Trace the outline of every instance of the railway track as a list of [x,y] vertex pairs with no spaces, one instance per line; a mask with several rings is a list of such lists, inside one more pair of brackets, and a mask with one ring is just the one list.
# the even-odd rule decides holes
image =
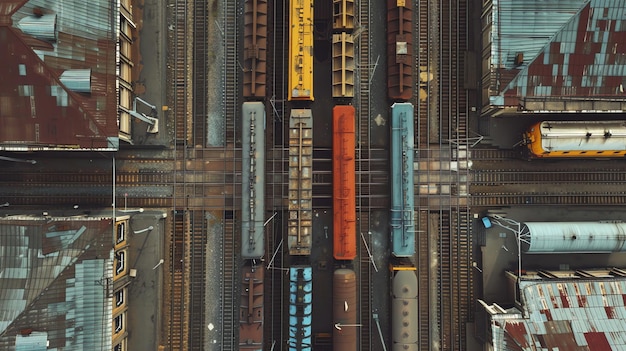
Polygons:
[[518,150],[507,150],[484,148],[471,148],[469,152],[470,159],[474,161],[496,162],[513,159],[521,159],[521,152]]
[[[430,260],[430,244],[429,235],[417,235],[416,239],[417,245],[417,249],[416,266],[418,270],[418,286],[421,287],[418,296],[418,320],[419,350],[430,350],[430,340],[431,324],[430,311],[431,300],[434,296],[430,288],[431,284],[431,280],[436,279],[436,275],[432,274],[432,264]],[[420,210],[418,215],[417,228],[428,228],[429,218],[429,212],[426,210]]]
[[185,217],[183,211],[174,212],[173,229],[169,245],[169,272],[171,276],[169,295],[169,304],[168,343],[171,349],[187,349],[187,341],[185,328],[186,324],[184,290],[184,250]]
[[205,305],[206,307],[205,297],[206,275],[205,277],[206,263],[206,255],[207,233],[206,221],[204,211],[200,210],[188,211],[190,218],[190,228],[189,235],[190,249],[188,261],[189,277],[189,300],[187,305],[189,309],[189,332],[188,350],[204,350],[205,329]]
[[508,184],[533,184],[556,183],[574,183],[597,184],[605,184],[609,183],[622,184],[626,183],[626,173],[618,169],[603,169],[599,171],[564,169],[560,170],[540,171],[529,171],[522,169],[502,169],[498,170],[478,170],[473,172],[471,182],[473,186],[496,186]]
[[460,338],[459,345],[464,346],[466,340],[470,337],[464,333],[465,321],[469,321],[473,319],[472,312],[472,307],[474,304],[474,291],[472,277],[472,264],[473,260],[472,253],[472,238],[471,233],[473,233],[471,226],[472,220],[472,214],[468,207],[460,210],[457,214],[456,221],[453,222],[453,228],[458,228],[457,231],[458,240],[455,246],[459,248],[456,259],[458,271],[456,278],[453,282],[457,287],[457,299],[456,303],[453,307],[457,312],[458,319],[461,323],[457,323]]
[[[372,288],[371,284],[372,268],[365,244],[371,247],[370,235],[365,235],[366,244],[360,237],[360,233],[368,233],[370,229],[369,221],[373,205],[386,203],[385,208],[390,203],[387,172],[388,168],[388,151],[381,156],[373,151],[370,145],[371,117],[370,88],[371,72],[370,68],[371,64],[371,35],[369,30],[371,13],[370,12],[370,0],[358,0],[356,4],[358,9],[355,14],[358,26],[355,30],[363,29],[356,42],[358,52],[356,56],[357,66],[361,68],[355,76],[358,81],[355,103],[357,123],[356,136],[356,186],[357,198],[356,205],[359,221],[357,232],[357,236],[359,252],[359,298],[360,314],[359,318],[361,326],[358,337],[361,351],[370,351],[372,347],[371,317],[372,313]],[[376,162],[385,160],[387,162]]]
[[188,89],[188,78],[187,39],[188,34],[187,21],[188,16],[187,9],[187,1],[183,0],[175,0],[174,7],[174,13],[175,17],[174,26],[174,32],[172,56],[170,62],[173,67],[173,71],[172,75],[174,96],[173,107],[174,112],[175,138],[176,144],[186,146],[191,143],[191,132],[187,125],[191,125],[191,115],[187,109]]
[[527,205],[554,205],[569,206],[573,205],[590,206],[614,206],[626,204],[626,192],[586,193],[576,193],[570,192],[567,194],[544,194],[530,193],[526,194],[520,193],[515,194],[505,193],[473,193],[471,199],[471,203],[473,207],[484,206],[492,206],[497,207]]
[[193,144],[187,146],[198,146],[203,147],[207,144],[206,140],[207,134],[207,106],[208,100],[207,91],[208,85],[213,82],[208,82],[208,61],[209,55],[208,50],[209,38],[208,17],[209,19],[208,1],[200,1],[194,0],[193,3],[193,68],[193,81],[192,85],[193,91],[193,119],[192,138]]
[[235,306],[237,287],[239,281],[236,269],[236,257],[240,257],[235,252],[235,237],[237,234],[235,228],[235,218],[224,220],[224,233],[222,241],[222,259],[223,265],[221,278],[222,290],[222,317],[221,322],[222,326],[222,346],[221,350],[237,350],[238,344],[238,339],[235,334],[238,329],[238,323],[239,319],[235,317],[235,313],[238,317],[238,306]]
[[451,339],[453,336],[454,327],[453,322],[454,311],[452,310],[455,293],[452,288],[451,271],[455,265],[453,251],[450,213],[445,210],[437,214],[440,225],[439,232],[439,245],[438,249],[439,255],[439,270],[438,291],[440,292],[438,304],[439,304],[439,328],[441,340],[441,350],[451,350]]
[[[502,161],[504,154],[497,152],[466,152],[468,143],[468,99],[463,80],[465,75],[462,57],[467,50],[467,1],[452,1],[420,0],[417,4],[414,19],[414,30],[418,41],[415,46],[418,91],[414,95],[416,110],[416,162],[426,167],[420,169],[420,177],[416,184],[418,209],[417,246],[416,262],[420,292],[418,299],[418,327],[420,348],[427,350],[438,344],[440,350],[463,350],[466,345],[465,324],[472,320],[471,273],[467,268],[472,248],[471,233],[468,226],[469,206],[465,198],[469,187],[469,169],[459,166],[458,171],[450,172],[450,164],[462,165],[475,158],[476,154],[491,161]],[[445,192],[423,192],[424,189],[450,189]]]
[[[266,284],[265,293],[265,306],[266,316],[264,325],[265,333],[265,349],[273,349],[270,341],[274,342],[278,341],[279,344],[277,349],[280,349],[280,340],[286,340],[287,337],[284,332],[283,323],[283,318],[287,313],[283,299],[286,293],[285,286],[287,277],[283,268],[283,255],[286,242],[282,241],[284,222],[282,213],[279,213],[275,219],[268,225],[270,234],[267,241],[268,245],[267,258],[265,262],[267,269],[267,274],[270,278],[270,284]],[[274,256],[274,252],[278,249],[278,253]]]
[[238,106],[239,84],[238,83],[240,70],[238,56],[238,25],[237,21],[240,13],[238,9],[239,1],[222,0],[223,12],[223,39],[224,51],[223,76],[224,87],[222,99],[224,115],[226,120],[225,137],[225,146],[234,147],[238,140],[236,135],[237,127],[236,122],[240,114],[240,110]]
[[[69,209],[70,204],[80,204],[81,208],[76,214],[82,214],[84,208],[111,208],[111,199],[110,191],[105,195],[82,195],[70,194],[62,195],[40,194],[37,195],[31,194],[26,195],[22,194],[9,194],[3,195],[3,200],[15,206],[19,206],[45,208],[66,212],[65,207]],[[129,198],[127,204],[129,208],[147,207],[158,208],[169,208],[173,207],[173,201],[171,197],[166,197],[158,198],[150,196],[138,197]]]
[[[27,184],[30,186],[59,186],[66,185],[75,186],[78,184],[92,184],[95,186],[110,186],[112,183],[112,174],[99,172],[80,173],[70,172],[23,172],[18,173],[9,173],[0,175],[0,182],[9,186],[23,186]],[[150,185],[161,185],[172,184],[175,176],[175,174],[169,171],[147,170],[149,171],[138,170],[130,172],[116,171],[116,185],[131,185],[135,184]]]
[[[223,15],[221,22],[224,55],[222,67],[223,81],[222,104],[225,121],[224,151],[233,149],[240,143],[237,124],[240,114],[240,109],[238,105],[240,69],[238,57],[238,49],[239,33],[238,16],[244,12],[239,1],[222,0]],[[239,326],[238,321],[239,302],[234,302],[236,294],[240,281],[237,270],[237,261],[240,256],[236,250],[235,239],[239,234],[235,224],[240,211],[232,211],[233,215],[224,220],[224,233],[222,241],[222,290],[221,303],[222,309],[221,326],[221,351],[238,350],[238,339],[237,334]],[[241,184],[236,184],[234,174],[237,168],[236,163],[242,163],[233,159],[233,164],[225,165],[223,170],[224,186],[232,186],[234,190],[224,193],[225,208],[235,208],[239,207],[235,198],[236,190],[241,188]]]
[[[361,229],[357,234],[357,239],[359,243],[359,268],[357,272],[359,273],[359,301],[360,321],[361,327],[360,329],[361,351],[371,350],[372,346],[372,327],[371,323],[372,319],[372,282],[372,266],[371,261],[368,255],[367,249],[361,237],[360,233],[368,233],[369,229],[369,215],[370,211],[366,209],[366,212],[359,212],[359,225]],[[366,239],[371,235],[365,235]]]

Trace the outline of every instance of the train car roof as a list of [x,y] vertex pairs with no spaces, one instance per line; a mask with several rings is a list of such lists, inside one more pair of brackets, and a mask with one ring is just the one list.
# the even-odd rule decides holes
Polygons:
[[599,151],[616,150],[614,151],[626,150],[626,121],[544,121],[540,123],[542,143],[542,148],[547,151]]
[[393,280],[392,288],[392,292],[393,296],[397,297],[406,298],[415,298],[417,295],[417,287],[418,283],[416,273],[415,271],[405,270],[395,272]]

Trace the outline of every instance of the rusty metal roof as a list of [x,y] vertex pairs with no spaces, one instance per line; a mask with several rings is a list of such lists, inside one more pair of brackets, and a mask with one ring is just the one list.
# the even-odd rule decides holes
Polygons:
[[110,297],[111,279],[113,275],[112,220],[105,218],[8,216],[0,219],[0,312],[0,349],[8,351],[32,350],[34,346],[49,343],[50,348],[69,350],[90,350],[111,349],[111,335],[112,301]]
[[626,278],[580,279],[576,280],[560,279],[541,280],[540,278],[535,279],[522,279],[519,284],[522,307],[521,314],[515,309],[504,312],[492,312],[492,336],[495,350],[545,350],[574,351],[626,350]]
[[[2,83],[0,83],[0,150],[118,150],[116,73],[116,10],[109,0],[84,1],[73,0],[46,1],[42,0],[20,1],[4,1],[0,1],[0,46],[6,49],[0,51]],[[81,70],[90,72],[90,93],[80,89],[72,90],[60,80],[65,71]],[[53,35],[49,32],[52,27],[57,32]]]
[[562,1],[514,0],[494,0],[493,18],[494,38],[492,45],[492,73],[496,76],[493,81],[491,103],[495,106],[515,106],[524,105],[524,101],[547,100],[595,99],[625,101],[626,50],[626,0],[566,0]]

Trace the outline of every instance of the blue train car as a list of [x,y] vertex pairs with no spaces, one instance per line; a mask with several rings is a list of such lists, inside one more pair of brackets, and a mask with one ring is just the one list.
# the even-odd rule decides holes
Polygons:
[[391,179],[391,228],[392,254],[396,257],[411,257],[415,252],[414,205],[414,187],[413,174],[414,168],[413,164],[414,156],[414,133],[413,120],[414,108],[411,103],[394,103],[392,107],[391,126]]
[[264,211],[265,139],[265,108],[262,102],[245,102],[242,107],[242,230],[241,249],[243,259],[260,259],[264,254]]
[[312,351],[312,268],[309,266],[292,266],[289,271],[290,275],[289,314],[289,336],[288,345],[289,351]]

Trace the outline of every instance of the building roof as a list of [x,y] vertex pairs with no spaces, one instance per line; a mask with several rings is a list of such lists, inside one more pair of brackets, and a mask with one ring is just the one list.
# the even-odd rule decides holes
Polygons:
[[[594,112],[623,110],[626,105],[624,81],[626,74],[626,0],[493,0],[492,52],[491,61],[492,72],[491,105],[505,107],[519,107],[530,110],[569,111],[589,110]],[[599,100],[603,103],[584,103],[590,100]]]
[[110,218],[9,216],[0,219],[0,312],[0,349],[8,351],[33,350],[44,350],[36,345],[42,345],[59,350],[111,350],[112,287],[113,265],[112,222]]
[[35,0],[27,1],[3,1],[0,5],[0,46],[7,49],[0,50],[1,74],[3,78],[0,88],[0,150],[117,150],[119,145],[117,121],[116,60],[117,27],[115,2],[100,0],[86,2],[81,0],[63,0],[55,1]]
[[589,351],[622,350],[626,349],[626,278],[611,275],[599,279],[604,273],[587,272],[572,279],[555,278],[546,280],[538,275],[528,278],[522,277],[519,283],[522,310],[513,309],[505,310],[482,304],[491,315],[492,341],[495,350],[552,350],[567,351],[572,350]]

